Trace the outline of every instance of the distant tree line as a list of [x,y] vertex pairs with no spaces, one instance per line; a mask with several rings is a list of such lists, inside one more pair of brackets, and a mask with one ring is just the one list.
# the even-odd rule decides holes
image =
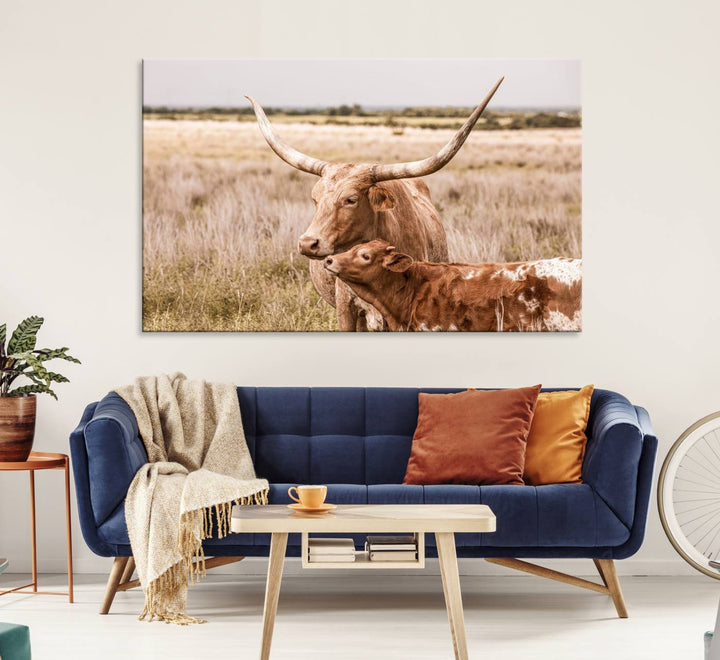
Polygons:
[[[348,105],[344,104],[338,106],[315,108],[298,108],[264,107],[267,116],[278,115],[304,117],[328,117],[327,123],[342,123],[342,118],[349,117],[368,118],[367,122],[353,122],[377,125],[380,118],[385,125],[393,127],[406,125],[402,118],[429,119],[427,122],[412,121],[412,126],[420,128],[459,128],[474,109],[449,106],[407,107],[401,110],[377,109],[365,109],[359,104]],[[582,120],[580,111],[556,111],[510,110],[506,111],[486,111],[475,128],[483,130],[512,130],[542,128],[573,128],[581,126]],[[252,106],[241,107],[176,108],[163,106],[143,106],[143,113],[164,116],[170,119],[215,116],[230,119],[234,116],[242,120],[254,115]],[[433,122],[432,119],[457,119],[457,122]]]

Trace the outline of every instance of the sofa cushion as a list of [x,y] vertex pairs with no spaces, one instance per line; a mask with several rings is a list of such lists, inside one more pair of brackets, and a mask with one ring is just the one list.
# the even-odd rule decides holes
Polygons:
[[[107,543],[118,545],[130,545],[129,537],[125,520],[125,507],[123,502],[107,519],[98,529],[98,533],[101,539]],[[230,534],[221,539],[214,537],[203,542],[206,556],[213,556],[212,548],[219,546],[229,546],[240,545],[251,546],[255,544],[255,534]],[[269,545],[269,541],[262,540],[261,545]],[[215,523],[213,528],[218,529]]]
[[[366,504],[368,487],[364,485],[352,484],[328,484],[327,491],[326,502],[336,504]],[[287,492],[290,487],[299,485],[296,483],[274,483],[270,484],[269,497],[269,504],[288,504],[293,503]]]
[[[330,484],[328,488],[327,502],[342,504],[488,504],[497,517],[497,529],[495,533],[473,534],[456,534],[457,548],[483,547],[513,548],[594,547],[619,545],[629,539],[629,530],[594,491],[587,484],[563,484],[534,487],[507,485],[479,486],[455,485],[415,485],[381,484],[368,486],[352,484]],[[124,517],[124,507],[120,506],[99,528],[100,537],[106,542],[121,545],[129,543]],[[208,557],[212,555],[211,547],[219,545],[251,545],[269,547],[270,534],[231,534],[223,539],[209,539],[204,544]],[[270,484],[270,504],[287,504],[291,502],[287,494],[287,489],[296,483]],[[288,540],[289,546],[300,545],[300,534],[291,534]],[[430,548],[435,546],[434,535],[428,534],[425,542]],[[359,548],[363,544],[364,534],[356,534],[354,539]]]
[[[239,387],[238,393],[245,434],[258,476],[266,478],[272,483],[337,483],[372,484],[401,483],[406,471],[412,439],[417,423],[419,389],[415,388],[267,388]],[[461,391],[457,389],[429,389],[421,391],[446,393]]]
[[385,434],[366,437],[364,445],[365,449],[364,459],[366,483],[371,485],[382,484],[402,484],[410,455],[412,442],[412,433],[408,435],[401,435]]
[[490,506],[497,519],[497,532],[482,534],[481,545],[489,547],[588,547],[619,545],[629,538],[629,530],[595,492],[586,484],[559,484],[534,487],[530,486],[481,486],[481,502]]
[[527,438],[540,386],[490,391],[471,390],[453,394],[419,394],[419,407],[417,428],[413,438],[411,453],[404,480],[405,484],[523,484],[522,476]]
[[538,485],[560,483],[581,483],[582,465],[587,441],[586,430],[589,416],[593,385],[588,385],[579,390],[555,392],[544,392],[539,395],[528,438],[523,479],[527,484]]

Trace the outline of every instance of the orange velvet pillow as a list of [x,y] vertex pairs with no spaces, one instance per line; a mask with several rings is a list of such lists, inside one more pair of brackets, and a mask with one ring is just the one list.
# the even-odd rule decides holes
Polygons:
[[486,391],[471,390],[453,394],[419,394],[418,424],[413,439],[410,458],[404,480],[404,484],[523,484],[522,478],[526,444],[536,402],[541,385],[526,388]]
[[577,391],[544,392],[539,395],[527,442],[524,475],[525,482],[530,485],[538,485],[556,483],[581,483],[582,464],[587,441],[586,432],[590,409],[590,402],[594,386],[589,385]]

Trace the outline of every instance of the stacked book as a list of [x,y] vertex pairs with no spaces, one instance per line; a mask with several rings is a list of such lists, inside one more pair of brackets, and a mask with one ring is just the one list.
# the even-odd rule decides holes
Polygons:
[[400,561],[411,562],[417,560],[417,539],[412,535],[404,535],[400,536],[367,536],[365,548],[370,561],[381,561],[385,562],[394,561]]
[[308,540],[308,561],[314,563],[355,562],[355,548],[353,540],[349,538],[312,538]]

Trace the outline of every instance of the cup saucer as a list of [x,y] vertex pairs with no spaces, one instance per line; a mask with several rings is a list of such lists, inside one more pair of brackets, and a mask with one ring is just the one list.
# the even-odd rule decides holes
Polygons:
[[307,507],[299,503],[288,504],[287,506],[295,511],[309,513],[324,513],[335,509],[337,505],[328,503],[324,503],[316,507]]

